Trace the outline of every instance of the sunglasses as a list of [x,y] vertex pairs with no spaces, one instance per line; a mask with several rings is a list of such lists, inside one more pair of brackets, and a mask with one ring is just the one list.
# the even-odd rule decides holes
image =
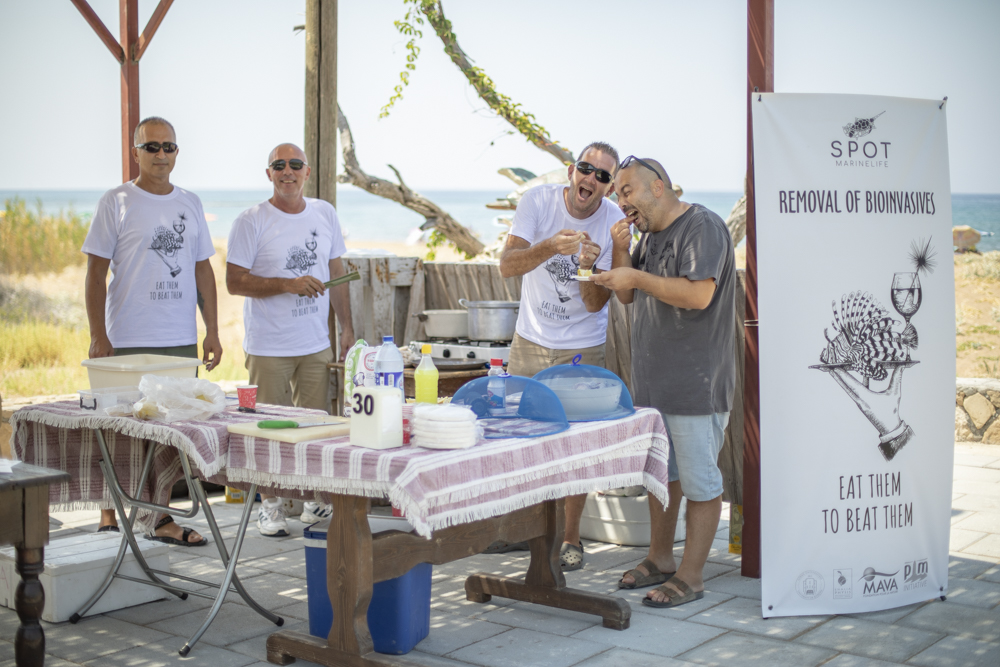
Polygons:
[[173,153],[177,150],[178,146],[176,143],[168,142],[147,142],[135,146],[136,149],[140,149],[152,154],[156,154],[162,149],[163,152],[168,154]]
[[599,183],[606,184],[611,182],[613,176],[608,171],[601,169],[595,167],[589,163],[584,161],[578,161],[575,165],[576,170],[585,175],[595,173],[595,178]]
[[628,167],[633,161],[648,169],[654,173],[660,181],[665,181],[664,177],[652,166],[643,160],[632,155],[627,157],[621,164],[619,168],[620,170]]
[[[305,161],[298,159],[287,160],[287,165],[291,167],[292,169],[297,171],[302,169],[306,165]],[[273,171],[283,171],[286,167],[286,160],[280,159],[272,162],[269,166]]]

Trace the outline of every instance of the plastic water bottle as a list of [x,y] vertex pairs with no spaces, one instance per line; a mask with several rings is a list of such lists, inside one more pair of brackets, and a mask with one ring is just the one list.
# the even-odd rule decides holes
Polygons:
[[415,397],[417,403],[426,403],[437,404],[439,372],[433,362],[431,354],[431,345],[425,344],[421,347],[422,358],[414,374],[415,380]]
[[394,387],[403,391],[404,386],[403,373],[404,366],[402,356],[394,342],[393,336],[383,336],[383,343],[379,348],[375,356],[374,367],[376,385]]
[[504,372],[502,359],[491,359],[488,373],[487,394],[487,401],[491,412],[496,411],[501,411],[505,408],[506,385],[506,377],[510,376]]

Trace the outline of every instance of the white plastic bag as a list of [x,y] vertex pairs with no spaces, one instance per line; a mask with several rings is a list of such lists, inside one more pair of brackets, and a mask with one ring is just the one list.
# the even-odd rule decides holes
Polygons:
[[145,397],[133,405],[133,415],[137,418],[171,422],[192,420],[197,421],[206,420],[226,409],[225,393],[218,385],[203,379],[174,377],[151,375],[143,375],[138,388]]

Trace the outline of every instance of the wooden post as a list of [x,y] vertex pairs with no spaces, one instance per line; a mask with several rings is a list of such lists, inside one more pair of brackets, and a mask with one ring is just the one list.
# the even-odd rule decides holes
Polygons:
[[131,157],[134,131],[140,120],[139,91],[139,61],[174,0],[160,0],[141,35],[138,30],[138,0],[119,0],[120,18],[120,42],[116,42],[111,33],[85,0],[70,0],[119,63],[121,67],[121,125],[123,181],[133,180],[139,176],[138,165]]
[[138,0],[120,0],[120,42],[123,48],[124,56],[121,66],[121,114],[123,182],[133,180],[139,176],[138,164],[132,159],[131,152],[134,132],[140,120],[139,87],[139,62],[136,58],[139,33],[138,24]]
[[744,518],[741,575],[759,578],[761,569],[760,546],[760,466],[759,375],[755,201],[753,163],[753,142],[751,104],[756,100],[751,95],[755,89],[761,92],[774,92],[774,0],[747,0],[747,164],[746,265],[746,321],[750,323],[745,329],[744,442],[743,483],[743,510]]
[[305,151],[312,173],[305,192],[306,196],[321,198],[336,206],[337,160],[337,17],[338,5],[337,0],[306,0],[306,58]]

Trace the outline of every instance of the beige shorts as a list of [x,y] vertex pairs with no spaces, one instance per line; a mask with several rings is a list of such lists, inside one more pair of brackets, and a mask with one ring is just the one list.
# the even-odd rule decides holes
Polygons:
[[333,353],[331,347],[313,354],[293,357],[280,357],[258,356],[247,354],[245,365],[250,375],[250,384],[257,384],[257,402],[317,409],[330,412],[331,402],[328,391],[330,387],[328,364],[333,362]]
[[539,372],[556,365],[571,363],[575,355],[580,354],[582,358],[580,363],[601,367],[605,367],[605,344],[581,349],[550,349],[527,340],[515,333],[510,352],[507,371],[511,374],[530,378]]

